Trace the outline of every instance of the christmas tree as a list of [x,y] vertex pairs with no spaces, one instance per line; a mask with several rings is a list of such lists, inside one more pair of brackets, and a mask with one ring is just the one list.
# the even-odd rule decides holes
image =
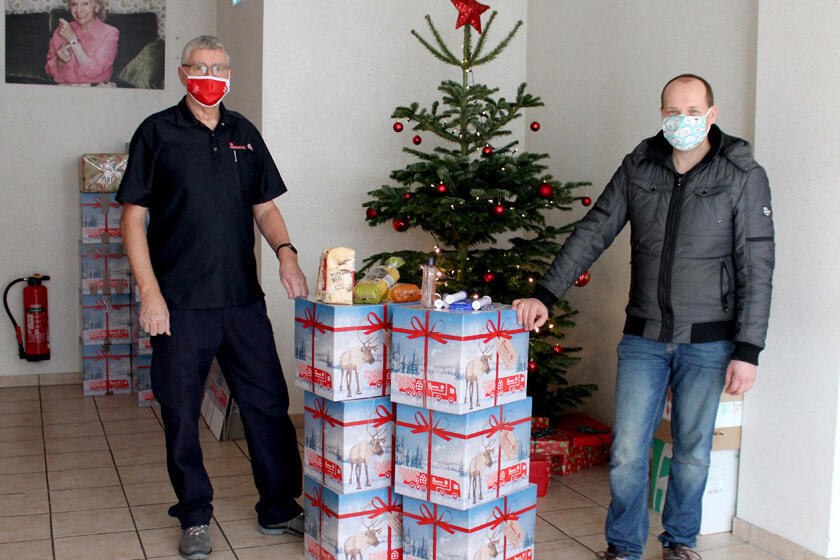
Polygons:
[[[417,103],[395,108],[393,130],[399,133],[409,126],[417,133],[412,139],[414,146],[422,145],[422,132],[434,134],[450,147],[436,147],[430,151],[406,147],[405,151],[417,160],[389,175],[399,186],[385,185],[368,193],[373,198],[363,204],[368,222],[372,227],[389,221],[399,233],[418,226],[432,235],[435,243],[432,252],[404,251],[370,256],[361,272],[393,254],[405,259],[401,281],[419,283],[420,265],[433,255],[440,270],[439,291],[488,295],[497,303],[530,296],[537,280],[560,248],[557,238],[572,231],[573,223],[560,228],[546,224],[544,212],[555,210],[568,211],[576,199],[589,206],[591,199],[572,193],[587,182],[560,182],[547,173],[546,154],[518,151],[518,142],[504,140],[512,133],[506,127],[527,109],[544,106],[540,99],[526,92],[526,83],[520,84],[514,99],[497,98],[498,89],[472,82],[474,68],[494,60],[509,44],[523,24],[520,20],[496,47],[485,52],[488,35],[498,12],[493,11],[482,32],[480,16],[489,7],[472,0],[452,0],[459,12],[456,28],[464,27],[461,57],[454,55],[427,14],[431,41],[412,29],[412,34],[438,60],[461,69],[461,81],[443,80],[438,88],[443,98],[424,109]],[[575,312],[564,299],[551,310],[550,321],[530,338],[528,392],[533,398],[533,415],[553,417],[582,403],[597,387],[593,385],[568,385],[566,371],[579,360],[579,348],[563,348],[564,331],[573,327]],[[513,234],[504,247],[497,245],[498,235]],[[534,120],[529,128],[536,133],[541,126]],[[587,273],[577,284],[589,282]],[[474,39],[472,27],[479,33]]]

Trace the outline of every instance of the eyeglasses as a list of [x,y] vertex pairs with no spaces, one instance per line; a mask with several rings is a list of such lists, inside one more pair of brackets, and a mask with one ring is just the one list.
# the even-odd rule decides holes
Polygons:
[[181,67],[189,68],[199,75],[207,75],[208,72],[215,76],[224,76],[230,71],[230,66],[219,64],[208,65],[203,63],[195,63],[193,64],[182,64]]

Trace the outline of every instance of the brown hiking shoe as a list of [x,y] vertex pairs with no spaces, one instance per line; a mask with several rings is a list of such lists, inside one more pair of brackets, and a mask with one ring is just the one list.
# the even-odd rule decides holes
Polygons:
[[682,544],[676,543],[672,543],[666,546],[663,546],[662,551],[662,560],[702,560],[701,555],[694,550]]

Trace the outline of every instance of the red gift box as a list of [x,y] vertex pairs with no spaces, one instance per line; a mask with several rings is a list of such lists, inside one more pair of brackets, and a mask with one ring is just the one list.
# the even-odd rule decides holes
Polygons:
[[537,429],[532,429],[532,454],[540,453],[549,455],[552,460],[552,473],[564,476],[607,461],[609,457],[609,449],[611,442],[611,435],[609,427],[581,413],[570,413],[559,418],[551,430],[545,434],[547,419],[535,418],[531,425]]

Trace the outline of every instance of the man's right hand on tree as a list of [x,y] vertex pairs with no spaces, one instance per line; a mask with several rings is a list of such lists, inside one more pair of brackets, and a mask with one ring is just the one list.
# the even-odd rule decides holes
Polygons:
[[529,330],[540,327],[548,320],[548,308],[538,299],[532,298],[514,300],[512,304],[513,309],[517,311],[517,323]]

